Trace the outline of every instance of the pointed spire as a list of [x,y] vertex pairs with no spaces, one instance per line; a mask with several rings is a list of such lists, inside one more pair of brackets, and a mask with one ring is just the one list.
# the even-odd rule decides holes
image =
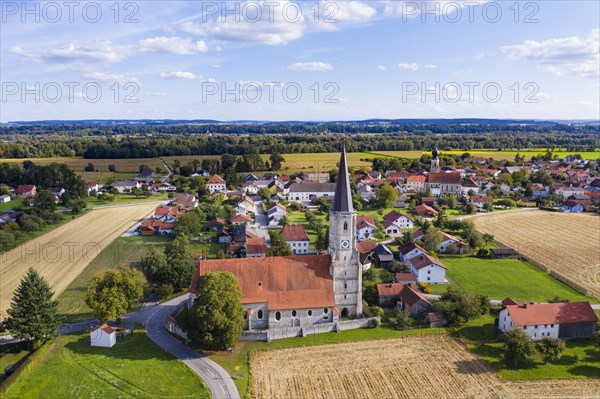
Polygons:
[[353,212],[353,206],[350,185],[350,180],[348,174],[348,170],[346,156],[346,150],[345,145],[343,147],[339,164],[339,169],[335,192],[334,201],[332,211],[337,212]]

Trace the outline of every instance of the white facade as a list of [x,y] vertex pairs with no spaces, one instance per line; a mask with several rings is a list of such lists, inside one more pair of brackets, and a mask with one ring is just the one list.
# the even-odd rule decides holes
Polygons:
[[287,327],[328,323],[333,321],[333,308],[292,309],[284,310],[268,310],[267,303],[254,303],[250,304],[242,304],[246,311],[244,328],[253,330],[262,329],[266,329],[270,327]]
[[509,313],[507,307],[499,313],[499,324],[498,324],[500,331],[504,332],[516,328],[520,328],[535,341],[548,337],[557,338],[559,337],[559,324],[546,324],[534,325],[515,327]]
[[213,183],[209,184],[206,184],[206,187],[209,191],[212,194],[216,192],[222,192],[226,191],[226,184],[222,183]]
[[401,261],[406,263],[408,260],[414,257],[425,253],[424,251],[418,248],[414,248],[414,249],[405,254],[400,253],[400,259]]
[[364,241],[371,238],[373,235],[373,230],[375,230],[375,227],[368,225],[360,229],[357,229],[357,235],[358,241]]
[[417,280],[419,283],[442,284],[446,283],[445,274],[446,270],[440,266],[432,264],[428,266],[422,268],[418,270],[413,266],[409,263],[410,271],[417,276]]
[[113,331],[111,333],[105,332],[102,328],[98,328],[90,333],[91,346],[101,347],[105,347],[109,348],[115,345],[116,341],[116,332],[111,329]]
[[310,252],[310,241],[289,241],[287,242],[290,248],[291,248],[294,255],[298,255],[309,254]]

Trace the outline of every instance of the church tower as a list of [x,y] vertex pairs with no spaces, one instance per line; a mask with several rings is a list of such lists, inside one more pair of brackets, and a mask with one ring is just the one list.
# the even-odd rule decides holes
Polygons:
[[439,154],[437,148],[434,147],[432,151],[432,157],[431,162],[430,173],[439,173],[441,170],[439,164],[439,160],[438,156]]
[[329,215],[329,253],[331,257],[330,273],[333,279],[335,303],[341,317],[349,317],[353,318],[362,315],[362,268],[359,262],[359,256],[356,246],[356,213],[353,208],[347,164],[345,145],[341,154],[333,206]]

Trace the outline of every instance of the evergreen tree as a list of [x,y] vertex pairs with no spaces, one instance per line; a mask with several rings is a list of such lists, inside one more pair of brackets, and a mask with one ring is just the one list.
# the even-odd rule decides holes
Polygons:
[[8,310],[10,330],[17,335],[23,338],[31,341],[31,345],[35,349],[42,343],[54,334],[61,323],[61,319],[58,313],[58,301],[52,299],[53,293],[47,281],[33,268],[29,268],[26,274],[22,279],[19,286],[15,292],[12,299],[11,306]]
[[200,278],[197,287],[197,295],[187,319],[188,335],[191,340],[211,348],[220,349],[225,349],[233,346],[242,333],[244,321],[244,309],[241,304],[241,290],[236,277],[231,272],[218,272],[214,273],[210,272]]

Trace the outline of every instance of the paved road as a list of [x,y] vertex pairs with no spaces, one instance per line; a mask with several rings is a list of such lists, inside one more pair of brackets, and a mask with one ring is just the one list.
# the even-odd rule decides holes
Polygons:
[[168,174],[164,176],[161,180],[161,184],[162,183],[166,182],[173,173],[172,171],[167,165],[162,158],[159,158],[160,160],[163,164],[168,173]]
[[181,303],[187,299],[188,295],[183,295],[158,305],[155,305],[152,312],[147,318],[145,322],[148,337],[165,350],[181,360],[196,373],[201,377],[208,387],[211,393],[212,398],[217,399],[228,398],[235,399],[239,399],[240,397],[234,382],[226,371],[216,363],[204,355],[191,349],[176,339],[165,330],[165,323],[167,318],[177,307]]

